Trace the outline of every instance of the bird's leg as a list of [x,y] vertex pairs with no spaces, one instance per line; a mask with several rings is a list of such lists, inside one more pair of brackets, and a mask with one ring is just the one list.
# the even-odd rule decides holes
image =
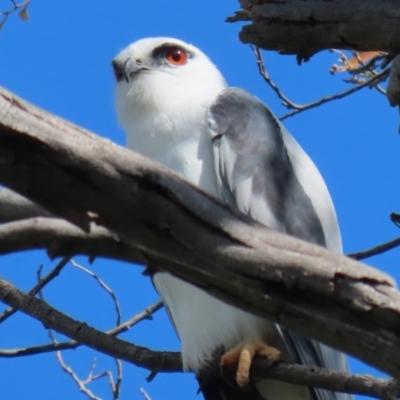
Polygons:
[[281,352],[277,349],[266,344],[261,341],[255,341],[244,344],[238,345],[226,353],[221,357],[220,366],[223,368],[233,369],[237,364],[236,381],[240,387],[246,386],[249,382],[249,373],[252,361],[255,356],[266,358],[271,362],[271,364],[281,360]]

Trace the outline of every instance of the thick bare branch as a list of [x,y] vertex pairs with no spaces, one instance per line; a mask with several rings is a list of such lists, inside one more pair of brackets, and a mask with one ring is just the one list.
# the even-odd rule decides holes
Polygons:
[[[89,231],[92,220],[113,231],[139,252],[150,267],[162,268],[196,285],[230,303],[276,321],[293,330],[347,352],[395,376],[400,378],[400,337],[398,333],[400,317],[400,295],[394,287],[394,282],[386,275],[355,261],[322,248],[265,228],[190,185],[158,164],[109,142],[40,110],[2,89],[0,93],[0,181],[53,212]],[[87,332],[76,321],[69,334]],[[6,301],[9,295],[4,285],[0,297]],[[20,308],[27,307],[21,300]]]
[[[104,333],[72,319],[56,310],[40,299],[33,299],[5,281],[0,280],[0,293],[7,293],[6,298],[2,300],[44,323],[49,328],[54,329],[108,355],[119,358],[152,371],[167,372],[182,372],[180,354],[171,352],[155,352],[109,336],[112,331]],[[322,368],[280,363],[272,367],[264,360],[258,359],[253,362],[251,373],[254,378],[267,378],[306,385],[325,389],[365,395],[377,398],[395,399],[399,392],[398,386],[392,380],[375,379],[368,376],[352,375],[343,372],[329,371]],[[12,351],[0,350],[0,357],[9,357],[18,355]],[[59,351],[67,348],[61,344],[53,343],[53,350]],[[220,374],[217,369],[213,374]]]
[[391,0],[354,0],[350,2],[343,0],[320,1],[316,0],[283,0],[278,2],[274,0],[240,0],[241,5],[245,12],[245,20],[252,20],[252,24],[243,26],[240,36],[241,42],[250,43],[265,49],[278,51],[287,54],[296,54],[299,61],[307,59],[318,51],[333,48],[365,51],[376,50],[396,53],[400,51],[400,15],[398,3]]
[[0,188],[0,222],[2,223],[38,217],[55,217],[55,215],[46,210],[42,207],[20,195],[8,189],[4,188]]
[[83,255],[87,255],[92,258],[99,257],[110,258],[142,264],[146,261],[140,252],[118,239],[118,237],[107,229],[92,224],[90,232],[86,232],[74,225],[66,221],[59,218],[43,218],[39,217],[30,219],[7,223],[0,226],[0,254],[8,254],[13,252],[36,249],[42,249],[47,250],[51,258],[62,256]]
[[[47,327],[55,330],[73,339],[94,349],[109,355],[132,363],[135,365],[151,370],[170,372],[178,372],[182,370],[182,365],[179,353],[151,352],[146,348],[134,345],[109,334],[99,331],[89,326],[83,322],[76,321],[55,309],[43,301],[28,295],[22,292],[14,286],[0,278],[0,300],[9,305],[40,321]],[[168,356],[168,366],[166,369],[164,361],[166,353]],[[2,356],[7,356],[7,352],[4,350]]]
[[274,379],[287,382],[305,385],[312,387],[317,387],[329,390],[349,393],[367,396],[380,399],[393,400],[398,399],[400,392],[400,386],[395,380],[387,379],[377,379],[367,375],[351,375],[337,371],[329,371],[317,367],[283,363],[277,365],[276,367],[268,368],[266,360],[257,360],[251,371],[252,377]]
[[[53,258],[68,255],[86,255],[91,258],[98,257],[109,258],[141,264],[147,262],[142,253],[118,239],[116,235],[104,228],[93,224],[90,232],[86,232],[72,224],[59,218],[46,218],[38,217],[0,225],[0,254],[7,254],[19,251],[38,249],[43,249],[48,251],[49,256]],[[370,249],[346,255],[357,260],[361,260],[384,253],[400,246],[400,237],[391,241],[375,246]]]

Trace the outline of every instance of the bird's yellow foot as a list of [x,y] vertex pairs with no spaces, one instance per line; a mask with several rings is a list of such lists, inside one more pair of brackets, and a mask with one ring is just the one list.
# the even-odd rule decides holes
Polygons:
[[266,358],[271,362],[271,364],[281,360],[281,352],[275,348],[267,345],[260,341],[255,341],[243,345],[239,345],[227,352],[221,358],[220,365],[222,368],[233,369],[237,364],[236,381],[240,387],[246,386],[249,382],[249,373],[252,361],[255,356]]

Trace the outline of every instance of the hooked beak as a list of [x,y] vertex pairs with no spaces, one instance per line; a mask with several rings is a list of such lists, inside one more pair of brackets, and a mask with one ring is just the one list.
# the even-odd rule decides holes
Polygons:
[[128,82],[133,76],[144,70],[150,70],[150,68],[144,65],[141,60],[135,60],[131,58],[127,58],[123,64],[121,62],[114,60],[112,63],[117,81],[124,79]]

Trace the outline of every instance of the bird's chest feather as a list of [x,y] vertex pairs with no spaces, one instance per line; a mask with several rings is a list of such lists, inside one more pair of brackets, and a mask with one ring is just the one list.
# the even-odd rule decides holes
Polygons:
[[182,357],[185,369],[198,371],[212,361],[213,354],[218,349],[222,348],[226,350],[232,348],[238,344],[253,340],[267,339],[269,333],[272,340],[275,333],[274,324],[231,306],[213,297],[204,291],[199,289],[194,286],[174,277],[167,273],[159,273],[154,276],[153,281],[165,304],[182,343]]
[[211,194],[215,196],[219,196],[213,158],[211,138],[207,130],[203,113],[188,120],[179,113],[160,112],[154,113],[147,112],[146,117],[136,118],[132,113],[131,118],[135,123],[128,124],[133,128],[127,131],[127,147],[163,164],[190,182]]
[[[166,273],[157,273],[154,278],[154,283],[164,302],[182,343],[182,353],[185,369],[199,370],[210,361],[215,350],[220,347],[230,348],[241,342],[254,339],[259,339],[269,330],[273,331],[273,324],[230,306],[216,299],[205,292]],[[196,120],[188,122],[178,118],[172,119],[167,115],[158,115],[147,120],[141,119],[141,124],[135,124],[135,131],[128,132],[128,147],[165,165],[181,176],[207,192],[218,197],[219,193],[214,164],[211,139],[205,123],[200,123]]]

